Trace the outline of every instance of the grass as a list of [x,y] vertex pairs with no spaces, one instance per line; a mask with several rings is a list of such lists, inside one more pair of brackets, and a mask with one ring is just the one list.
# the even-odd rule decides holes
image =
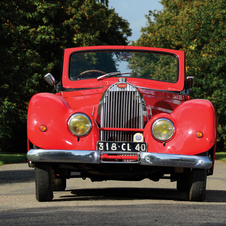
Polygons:
[[226,163],[226,152],[216,152],[215,160],[216,158],[216,160],[220,160]]
[[[25,162],[27,161],[26,153],[20,154],[12,154],[0,153],[0,166],[4,164],[12,163]],[[226,163],[226,152],[216,152],[216,160],[220,160]]]
[[19,154],[5,153],[0,153],[0,166],[4,164],[12,163],[25,162],[27,161],[26,153]]

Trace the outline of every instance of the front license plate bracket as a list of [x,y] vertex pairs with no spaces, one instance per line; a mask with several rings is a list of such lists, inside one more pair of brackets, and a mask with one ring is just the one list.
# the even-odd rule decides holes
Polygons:
[[128,153],[133,152],[146,152],[147,150],[147,144],[144,142],[114,142],[98,141],[97,144],[97,150],[99,151],[106,152],[104,151],[110,152],[108,151],[117,152],[124,152]]

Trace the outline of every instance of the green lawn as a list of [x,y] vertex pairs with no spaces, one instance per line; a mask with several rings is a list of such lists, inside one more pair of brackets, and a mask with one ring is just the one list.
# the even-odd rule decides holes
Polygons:
[[220,160],[226,163],[226,152],[216,152],[216,157],[214,157],[218,160]]
[[[0,153],[0,166],[4,164],[11,163],[25,162],[27,161],[26,154],[22,153],[24,154],[12,154]],[[226,152],[217,152],[216,155],[216,160],[220,160],[226,163]]]
[[0,153],[0,166],[4,164],[11,163],[26,162],[27,160],[26,153],[20,154],[12,154]]

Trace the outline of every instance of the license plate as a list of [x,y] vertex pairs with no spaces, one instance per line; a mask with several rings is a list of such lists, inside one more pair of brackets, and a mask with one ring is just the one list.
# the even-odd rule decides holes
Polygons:
[[102,151],[112,151],[129,152],[146,152],[147,150],[147,144],[143,142],[110,142],[106,142],[101,141],[97,142],[97,150]]

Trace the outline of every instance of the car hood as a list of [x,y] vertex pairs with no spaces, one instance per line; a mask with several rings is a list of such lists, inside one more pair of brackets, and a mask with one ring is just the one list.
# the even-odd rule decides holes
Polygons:
[[[76,109],[76,112],[85,112],[97,119],[98,115],[98,108],[103,97],[105,93],[111,86],[99,86],[101,87],[86,88],[74,89],[70,91],[60,92],[58,95],[65,99],[71,109]],[[147,113],[148,118],[150,118],[156,114],[161,113],[171,113],[180,104],[186,100],[186,96],[180,94],[176,92],[172,92],[141,87],[132,85],[135,89],[139,92],[143,99],[146,107]],[[125,83],[130,85],[130,83]]]

